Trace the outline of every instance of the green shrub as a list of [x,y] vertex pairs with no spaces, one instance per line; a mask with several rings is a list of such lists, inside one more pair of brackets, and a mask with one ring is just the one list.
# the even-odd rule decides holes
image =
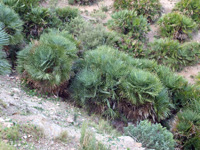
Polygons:
[[67,30],[77,38],[81,43],[81,46],[82,44],[84,50],[94,49],[102,45],[107,45],[114,46],[120,38],[117,33],[113,32],[108,32],[103,25],[99,24],[95,26],[91,23],[90,22],[86,22],[83,18],[79,17],[72,19],[68,26],[67,24],[66,30]]
[[148,22],[150,22],[151,23],[156,21],[161,15],[161,2],[160,4],[159,0],[115,0],[114,3],[114,5],[115,9],[119,10],[120,9],[125,9],[132,10],[134,9],[137,13],[138,15],[142,15],[147,18]]
[[110,21],[109,19],[108,25],[110,28],[115,30],[123,34],[128,35],[132,38],[136,40],[139,40],[144,42],[146,39],[146,34],[149,30],[149,25],[147,22],[146,18],[145,18],[142,16],[137,16],[137,12],[136,12],[132,10],[131,11],[127,10],[123,10],[118,12],[117,12],[112,15],[112,19]]
[[56,8],[56,14],[60,20],[62,20],[63,23],[68,22],[72,21],[70,20],[78,16],[79,12],[78,9],[73,8],[69,7],[64,7],[66,8]]
[[158,39],[153,41],[155,42],[150,43],[149,46],[148,58],[154,59],[160,64],[162,64],[168,66],[174,70],[180,70],[185,66],[186,66],[197,63],[200,57],[200,44],[195,42],[191,42],[182,44],[182,45],[177,41],[166,38],[164,39]]
[[8,7],[1,3],[0,4],[0,21],[5,27],[4,29],[9,36],[9,44],[16,44],[21,42],[23,38],[22,32],[23,28],[23,26],[22,28],[23,23],[20,19],[17,13],[12,9]]
[[71,68],[74,60],[76,57],[76,46],[74,42],[70,39],[68,34],[63,32],[53,32],[53,31],[47,34],[43,34],[40,39],[40,40],[32,43],[18,54],[18,70],[22,77],[25,81],[27,83],[34,88],[38,89],[39,92],[48,93],[52,93],[57,94],[63,90],[63,84],[65,85],[68,80],[69,80],[71,72]]
[[[24,22],[24,32],[28,41],[31,39],[38,39],[45,29],[50,28],[63,28],[63,24],[64,24],[66,20],[71,20],[76,15],[77,11],[76,9],[68,9],[70,8],[59,9],[53,10],[41,7],[39,7],[39,0],[32,0],[28,1],[24,0],[3,0],[3,2],[7,5],[11,7],[19,14],[21,18]],[[62,18],[65,17],[62,15],[66,15],[66,19]]]
[[174,130],[174,133],[179,141],[178,143],[181,148],[185,150],[189,150],[193,149],[196,150],[200,149],[200,102],[198,101],[193,101],[192,104],[181,111],[177,114],[177,118]]
[[160,18],[160,21],[159,19],[158,23],[160,27],[161,36],[166,37],[170,37],[182,41],[186,40],[197,27],[197,24],[190,18],[177,12],[174,12],[167,14]]
[[31,9],[31,11],[24,16],[25,23],[24,27],[24,32],[25,32],[28,39],[32,38],[35,39],[39,38],[39,37],[43,32],[44,29],[48,27],[49,27],[49,23],[50,13],[49,9],[39,7],[35,7]]
[[168,89],[168,94],[170,98],[170,99],[175,106],[175,110],[178,110],[182,107],[189,103],[189,102],[194,100],[198,98],[199,96],[194,87],[189,85],[187,81],[181,76],[177,75],[169,68],[165,66],[159,65],[157,65],[157,63],[155,61],[147,59],[133,59],[132,57],[128,57],[125,55],[123,55],[125,56],[120,58],[127,64],[135,67],[139,69],[146,70],[156,74],[165,87],[166,88]]
[[121,35],[121,37],[119,41],[118,39],[117,46],[118,49],[127,53],[130,55],[131,55],[137,58],[141,58],[145,57],[146,53],[145,55],[145,49],[146,49],[144,45],[144,43],[139,40],[135,39],[128,35]]
[[7,45],[9,42],[9,38],[8,36],[3,29],[3,25],[1,23],[0,26],[0,75],[5,74],[11,73],[10,72],[10,66],[8,62],[7,62],[5,58],[6,58],[6,56],[2,49],[3,44],[4,45]]
[[[84,60],[80,62],[81,67],[80,71],[77,75],[72,85],[73,94],[75,99],[81,104],[90,107],[95,108],[103,113],[113,118],[119,117],[120,113],[125,115],[129,120],[133,119],[138,120],[146,118],[150,118],[154,121],[166,118],[170,112],[172,105],[168,96],[168,92],[167,92],[157,76],[153,74],[148,71],[140,69],[136,69],[133,64],[133,58],[124,53],[108,47],[102,46],[95,50],[86,52],[84,56]],[[158,105],[158,103],[163,103],[163,105]],[[165,99],[161,98],[164,94]],[[164,109],[160,109],[161,106]],[[143,113],[139,113],[140,110]]]
[[4,4],[9,6],[10,7],[15,10],[15,12],[19,14],[20,17],[21,15],[22,19],[23,20],[24,20],[23,16],[27,13],[30,12],[33,7],[35,7],[39,6],[39,1],[41,0],[27,0],[29,1],[25,0],[1,0]]
[[173,134],[169,132],[166,128],[162,127],[161,124],[152,124],[146,120],[147,121],[141,121],[136,127],[132,125],[125,128],[125,134],[134,138],[136,138],[137,141],[141,142],[143,146],[149,149],[162,150],[173,150],[175,146],[175,142],[173,138]]
[[199,24],[200,24],[200,1],[198,0],[181,0],[181,1],[177,3],[174,10],[179,11],[185,15],[192,18],[193,20]]

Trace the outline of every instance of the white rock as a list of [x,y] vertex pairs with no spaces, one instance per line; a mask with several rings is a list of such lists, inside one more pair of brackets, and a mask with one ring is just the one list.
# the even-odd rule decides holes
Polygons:
[[10,90],[16,93],[20,93],[21,92],[20,89],[16,88],[13,88]]
[[68,123],[73,123],[74,122],[72,117],[70,116],[66,119]]
[[24,139],[28,139],[27,138],[26,134],[25,136],[23,136]]

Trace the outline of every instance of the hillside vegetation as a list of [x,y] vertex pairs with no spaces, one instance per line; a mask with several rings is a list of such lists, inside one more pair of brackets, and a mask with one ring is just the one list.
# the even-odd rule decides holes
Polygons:
[[[95,136],[95,132],[103,132],[106,127],[106,137],[113,133],[108,130],[116,132],[112,138],[117,137],[117,133],[126,138],[131,138],[133,143],[139,142],[148,149],[163,150],[173,150],[177,148],[187,150],[200,150],[200,99],[199,76],[195,77],[196,82],[193,86],[183,77],[176,73],[186,67],[198,64],[200,56],[200,43],[192,40],[194,33],[199,30],[200,16],[200,4],[198,0],[179,0],[169,13],[163,12],[162,1],[158,0],[115,0],[107,6],[106,1],[84,0],[69,0],[65,6],[62,1],[42,0],[0,0],[0,74],[4,80],[6,75],[11,75],[20,80],[20,87],[24,90],[34,93],[36,97],[40,96],[45,100],[53,97],[65,101],[76,109],[81,109],[92,115],[97,115],[103,118],[95,125],[88,118],[76,124],[77,116],[75,112],[70,124],[76,126],[79,135],[74,141],[67,131],[61,132],[59,136],[54,137],[54,142],[65,143],[62,148],[69,147],[75,143],[75,149],[88,150],[102,150],[115,149],[112,144],[98,139],[99,133]],[[0,149],[6,147],[10,149],[21,148],[16,144],[24,134],[31,134],[35,132],[38,139],[45,139],[39,127],[28,128],[24,125],[13,123],[13,126],[6,128],[0,123]],[[157,26],[157,35],[149,42],[148,36],[152,26]],[[0,99],[3,114],[5,115],[7,104]],[[42,112],[46,111],[41,100],[41,107],[35,106],[34,108]],[[127,143],[121,144],[126,149],[131,149]],[[96,8],[96,4],[99,8],[91,11],[89,8]],[[63,110],[60,115],[65,118]],[[51,118],[51,114],[43,114]],[[63,125],[66,125],[66,121],[62,121]],[[6,95],[1,97],[6,100]],[[94,132],[90,127],[95,127]],[[144,149],[140,146],[136,148]]]

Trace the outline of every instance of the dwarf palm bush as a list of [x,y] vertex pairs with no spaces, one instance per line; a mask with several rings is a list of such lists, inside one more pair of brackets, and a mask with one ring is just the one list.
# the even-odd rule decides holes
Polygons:
[[38,39],[45,29],[50,28],[62,28],[63,30],[64,23],[68,22],[73,18],[74,18],[78,15],[78,11],[77,9],[69,8],[70,7],[53,9],[44,8],[39,6],[39,0],[29,0],[31,1],[23,0],[2,0],[4,4],[9,6],[13,8],[20,16],[21,18],[24,22],[24,31],[26,36],[29,41],[31,37],[33,39]]
[[112,15],[112,19],[110,21],[109,19],[108,25],[110,28],[115,30],[123,34],[128,35],[132,38],[137,39],[144,42],[146,39],[145,35],[149,30],[149,25],[147,22],[146,18],[145,18],[142,16],[138,16],[136,11],[130,10],[123,10],[118,12],[117,12]]
[[185,108],[181,111],[178,113],[176,122],[174,126],[173,131],[176,136],[177,140],[178,138],[178,143],[181,148],[185,150],[195,149],[196,150],[200,149],[200,104],[199,100],[195,100],[197,101],[193,101],[191,105]]
[[10,7],[15,10],[15,12],[19,14],[21,17],[22,15],[22,20],[23,18],[23,17],[26,13],[31,11],[31,8],[39,6],[39,1],[41,0],[27,0],[29,1],[25,0],[1,0],[4,4],[9,6]]
[[[81,104],[87,106],[91,108],[95,106],[96,110],[101,112],[105,115],[112,117],[119,117],[119,114],[123,114],[129,119],[134,121],[146,118],[150,118],[154,121],[165,118],[168,116],[171,106],[172,106],[167,92],[157,76],[146,70],[138,69],[133,66],[134,60],[126,54],[109,47],[103,46],[95,50],[86,52],[84,56],[84,60],[80,61],[80,66],[82,66],[75,79],[72,85],[73,94],[75,99]],[[162,110],[160,106],[161,102],[164,109]],[[166,99],[161,98],[164,95]]]
[[160,4],[159,0],[115,0],[114,3],[114,5],[115,9],[119,10],[120,9],[126,9],[130,10],[134,9],[136,11],[138,15],[142,15],[147,18],[148,22],[152,23],[153,22],[160,17],[161,13],[161,2]]
[[121,33],[121,37],[118,41],[117,43],[117,47],[121,50],[126,52],[135,57],[144,57],[144,46],[143,42],[147,41],[146,40],[146,34],[149,30],[149,25],[147,22],[146,18],[145,18],[142,16],[138,16],[136,11],[130,10],[121,10],[121,11],[114,13],[111,20],[109,20],[108,24],[109,28],[110,28],[120,33]]
[[83,47],[84,50],[94,49],[102,45],[107,45],[114,46],[120,38],[117,33],[113,32],[108,32],[103,25],[99,24],[95,26],[91,23],[86,21],[82,18],[81,17],[77,17],[71,20],[71,22],[67,25],[66,29],[78,39]]
[[177,3],[174,10],[179,11],[185,15],[192,18],[193,20],[199,24],[200,24],[200,1],[198,0],[181,0],[181,1]]
[[78,9],[75,9],[70,7],[66,7],[64,8],[56,8],[56,14],[59,18],[60,20],[61,18],[62,22],[70,22],[71,20],[72,19],[76,17],[77,17],[79,12],[78,13]]
[[68,38],[69,35],[65,36],[67,34],[57,32],[57,33],[52,31],[51,33],[45,34],[41,36],[40,40],[32,43],[27,47],[23,50],[19,52],[18,57],[18,71],[22,74],[22,78],[30,85],[34,88],[38,89],[41,92],[53,93],[60,92],[64,89],[62,89],[63,84],[66,84],[70,77],[71,69],[73,61],[76,57],[76,46],[73,42],[73,41]]
[[145,57],[146,53],[145,55],[145,51],[146,47],[145,49],[144,43],[137,39],[135,39],[128,35],[121,35],[121,37],[118,41],[117,43],[117,47],[118,49],[127,53],[130,55],[131,55],[136,58],[141,58]]
[[195,42],[191,42],[185,43],[181,45],[178,41],[172,40],[168,38],[164,38],[166,39],[157,39],[153,42],[149,44],[149,52],[148,57],[152,59],[155,59],[159,64],[163,64],[168,66],[174,70],[180,70],[185,66],[197,63],[200,57],[200,44]]
[[167,39],[157,39],[159,40],[154,40],[154,42],[152,43],[150,43],[150,55],[149,53],[150,58],[154,59],[160,64],[168,65],[170,67],[177,70],[180,67],[181,61],[178,60],[179,57],[180,45],[178,41]]
[[146,120],[145,121],[141,121],[136,127],[134,126],[129,126],[125,128],[125,134],[132,137],[137,139],[137,141],[141,142],[143,146],[149,149],[162,150],[173,150],[175,146],[175,142],[173,138],[173,134],[165,128],[160,124],[152,124]]
[[2,51],[2,47],[3,45],[7,45],[9,42],[9,38],[8,36],[3,29],[3,25],[1,23],[0,26],[0,75],[9,73],[10,71],[10,67],[9,63],[5,60],[6,57],[4,52]]
[[175,39],[177,39],[181,41],[186,40],[189,36],[190,38],[190,34],[197,28],[197,24],[190,18],[177,12],[173,12],[168,14],[167,14],[160,18],[160,21],[159,19],[158,23],[160,27],[161,36],[166,37],[171,37]]
[[9,36],[9,44],[16,44],[22,41],[23,37],[22,34],[23,26],[22,28],[23,23],[20,19],[19,15],[15,13],[16,12],[12,9],[8,7],[1,3],[0,4],[0,22],[2,22],[4,26],[4,29]]

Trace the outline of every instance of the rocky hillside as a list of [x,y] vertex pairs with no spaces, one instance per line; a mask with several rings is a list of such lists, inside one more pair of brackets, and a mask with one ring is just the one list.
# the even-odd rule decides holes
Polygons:
[[113,150],[117,149],[124,150],[128,148],[132,150],[142,150],[145,148],[141,148],[141,144],[136,142],[135,140],[127,136],[123,136],[111,127],[106,121],[102,119],[97,116],[89,116],[82,110],[73,106],[71,103],[61,100],[60,98],[54,97],[44,98],[46,97],[35,96],[35,92],[30,90],[26,90],[18,81],[17,77],[0,76],[0,106],[1,110],[0,115],[0,130],[3,131],[2,139],[4,143],[9,143],[14,137],[14,143],[10,143],[16,148],[22,150],[28,150],[32,149],[43,150],[75,150],[80,148],[81,129],[84,122],[88,123],[87,131],[95,134],[96,140],[102,143],[107,147]]

